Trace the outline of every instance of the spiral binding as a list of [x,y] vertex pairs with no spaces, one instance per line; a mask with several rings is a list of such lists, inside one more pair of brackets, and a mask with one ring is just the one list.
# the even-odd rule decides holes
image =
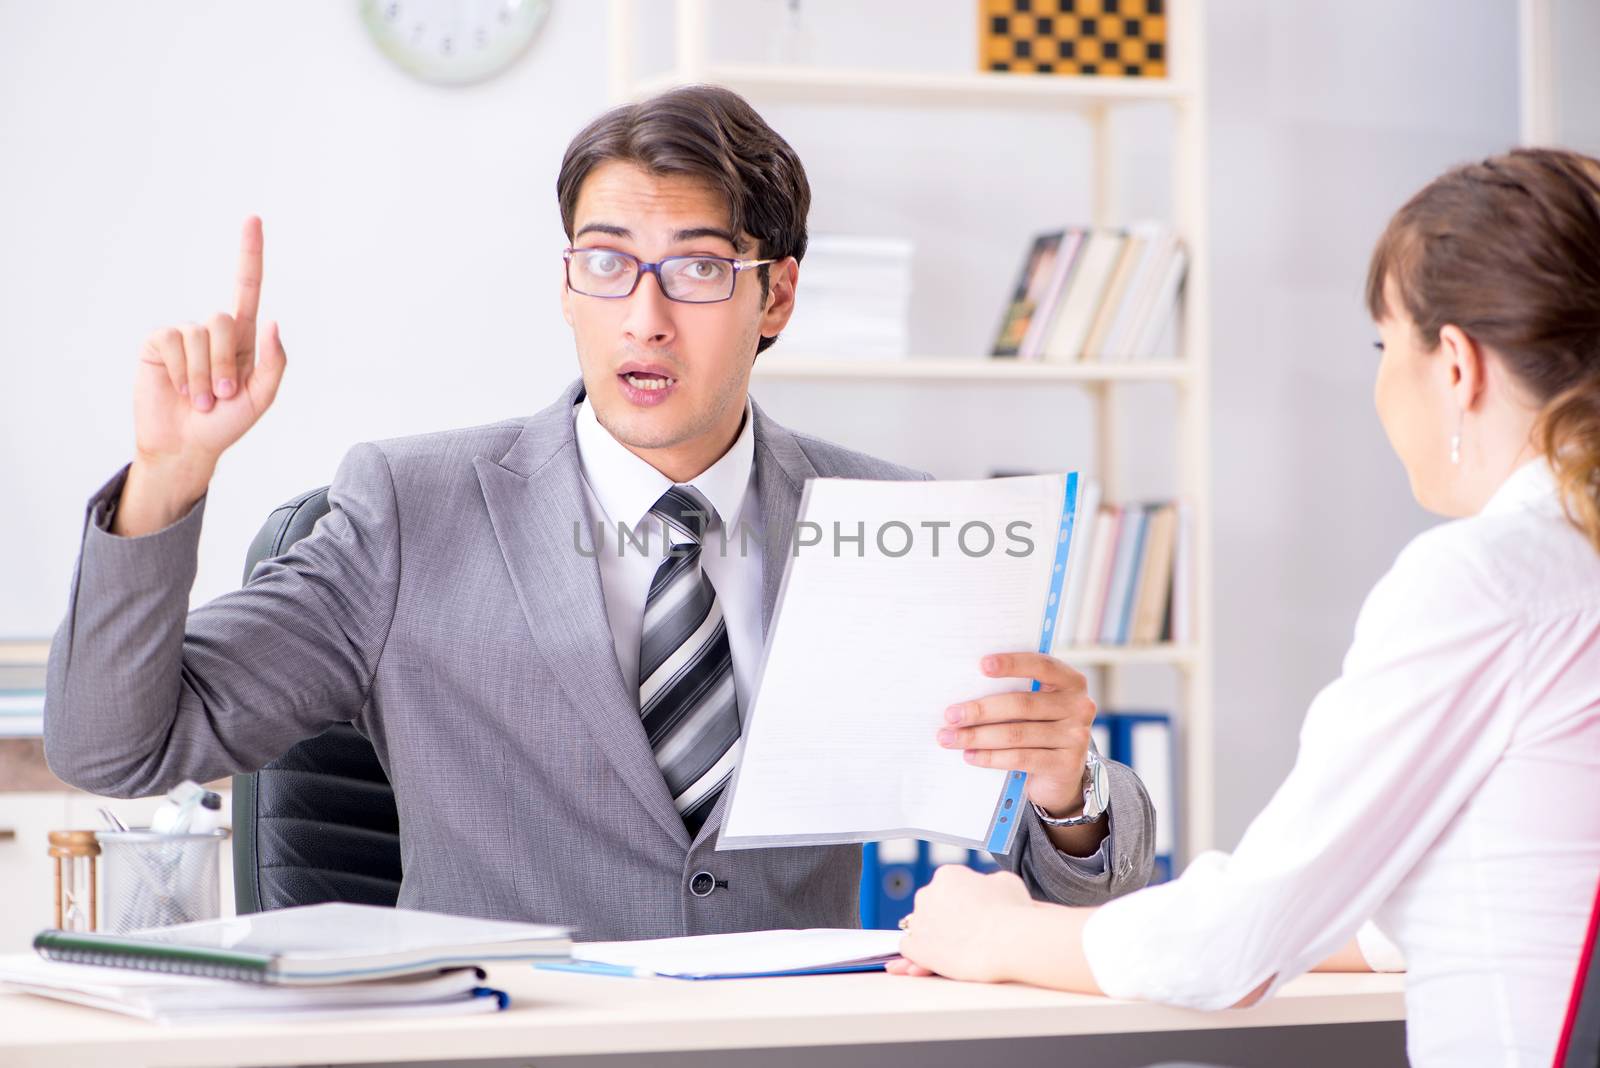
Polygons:
[[128,952],[111,952],[86,949],[37,945],[38,952],[45,958],[56,961],[191,976],[260,983],[268,981],[265,969],[169,957],[150,957]]

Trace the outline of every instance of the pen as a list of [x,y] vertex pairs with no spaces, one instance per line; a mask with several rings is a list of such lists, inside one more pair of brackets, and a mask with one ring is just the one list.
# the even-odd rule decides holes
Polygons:
[[538,969],[620,977],[643,978],[661,978],[660,973],[644,968],[576,959],[568,961],[539,961],[534,963],[534,967]]

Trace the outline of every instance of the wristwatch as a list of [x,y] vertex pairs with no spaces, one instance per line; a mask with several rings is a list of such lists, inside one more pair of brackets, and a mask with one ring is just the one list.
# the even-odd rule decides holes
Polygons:
[[1076,816],[1061,818],[1052,817],[1036,803],[1029,801],[1042,824],[1053,827],[1081,826],[1097,822],[1106,811],[1109,799],[1107,775],[1104,765],[1092,747],[1086,751],[1083,781],[1084,804],[1082,813]]

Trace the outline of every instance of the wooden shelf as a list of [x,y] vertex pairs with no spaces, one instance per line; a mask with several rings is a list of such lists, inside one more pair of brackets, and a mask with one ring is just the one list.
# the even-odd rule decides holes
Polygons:
[[[1193,97],[1188,86],[1166,79],[983,73],[928,73],[763,65],[718,64],[707,69],[702,80],[772,101],[888,106],[998,108],[1010,109],[1029,108],[1057,111],[1065,107],[1094,110],[1121,103],[1180,102]],[[677,71],[645,79],[634,88],[638,99],[682,83]]]
[[1182,361],[1152,360],[1121,363],[1059,363],[998,358],[956,358],[922,357],[873,359],[835,358],[767,354],[755,361],[754,376],[768,380],[825,380],[860,379],[890,382],[945,381],[1005,383],[1010,382],[1095,382],[1186,381],[1191,373],[1190,365]]
[[1054,649],[1051,655],[1071,666],[1119,666],[1153,664],[1169,664],[1182,667],[1194,663],[1199,653],[1193,647],[1168,644],[1108,646],[1072,646]]

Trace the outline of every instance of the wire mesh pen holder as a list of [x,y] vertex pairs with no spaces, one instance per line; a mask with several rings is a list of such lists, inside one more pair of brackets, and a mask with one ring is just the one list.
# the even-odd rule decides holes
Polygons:
[[102,854],[103,895],[100,930],[113,934],[215,918],[220,915],[219,846],[230,834],[226,829],[184,834],[169,834],[137,830],[95,832]]

